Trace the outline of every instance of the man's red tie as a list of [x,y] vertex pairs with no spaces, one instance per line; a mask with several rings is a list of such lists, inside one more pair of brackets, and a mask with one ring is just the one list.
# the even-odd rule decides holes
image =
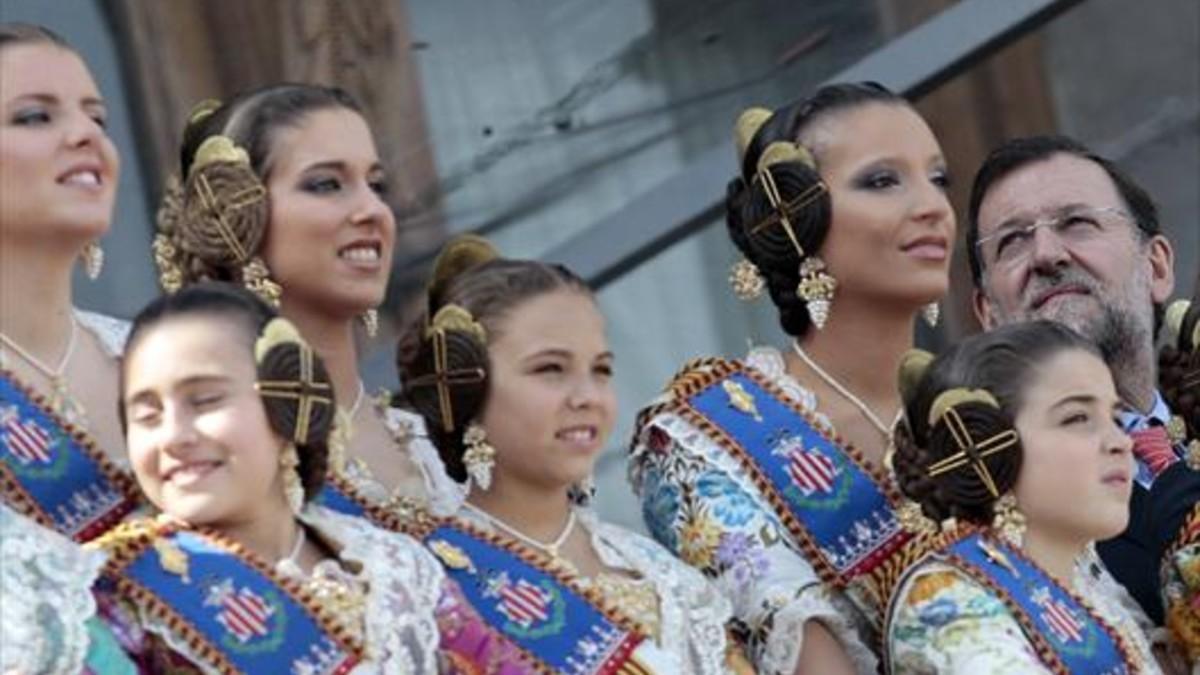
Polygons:
[[1156,425],[1137,430],[1131,431],[1130,435],[1133,440],[1133,454],[1145,463],[1154,477],[1159,475],[1178,459],[1166,428],[1160,425]]

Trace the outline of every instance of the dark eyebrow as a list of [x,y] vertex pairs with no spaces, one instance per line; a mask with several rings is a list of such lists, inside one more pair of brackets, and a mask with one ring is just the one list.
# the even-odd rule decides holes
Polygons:
[[[305,172],[324,170],[332,170],[341,173],[346,173],[349,168],[348,164],[344,161],[340,160],[327,160],[314,163],[307,166],[302,170]],[[368,173],[383,172],[383,168],[381,163],[376,161],[368,168]]]
[[1084,404],[1085,405],[1095,403],[1098,399],[1094,395],[1086,394],[1073,394],[1075,395],[1070,395],[1056,401],[1050,408],[1054,409],[1074,403]]

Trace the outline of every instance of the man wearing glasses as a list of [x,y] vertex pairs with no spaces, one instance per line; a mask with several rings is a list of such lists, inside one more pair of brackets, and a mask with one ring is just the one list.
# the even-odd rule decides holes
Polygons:
[[1130,408],[1120,421],[1134,439],[1137,468],[1128,529],[1121,537],[1098,544],[1099,553],[1112,574],[1128,589],[1156,625],[1163,621],[1159,574],[1162,551],[1151,535],[1156,519],[1182,517],[1200,496],[1200,475],[1181,461],[1183,439],[1172,436],[1171,412],[1157,390],[1155,337],[1174,284],[1172,245],[1160,232],[1156,207],[1146,192],[1114,164],[1066,137],[1039,136],[1011,140],[992,152],[977,173],[970,200],[966,237],[968,257],[975,287],[974,308],[985,329],[1017,321],[1045,319],[1061,322],[1096,343],[1109,359],[1119,392]]

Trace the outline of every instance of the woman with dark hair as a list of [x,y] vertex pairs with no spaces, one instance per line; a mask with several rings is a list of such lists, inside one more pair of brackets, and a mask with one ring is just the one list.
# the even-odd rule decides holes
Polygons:
[[91,278],[100,272],[102,258],[98,241],[111,225],[119,167],[118,153],[105,131],[106,107],[85,61],[63,38],[41,26],[2,22],[0,26],[0,294],[0,566],[0,636],[0,672],[127,672],[130,666],[96,616],[90,588],[103,559],[80,550],[76,544],[98,536],[136,508],[140,500],[124,458],[124,446],[115,416],[104,414],[114,408],[118,358],[126,329],[122,322],[75,308],[72,297],[72,270],[78,260]]
[[452,511],[461,498],[424,435],[419,417],[387,406],[384,397],[368,397],[359,374],[354,327],[361,319],[369,335],[375,329],[375,307],[383,301],[393,254],[395,219],[385,199],[388,183],[369,127],[357,103],[341,89],[305,84],[278,84],[244,93],[223,104],[211,100],[199,105],[188,120],[181,145],[179,178],[171,183],[160,207],[154,251],[164,289],[169,292],[202,279],[231,281],[249,287],[291,320],[327,363],[345,419],[336,432],[327,485],[321,500],[335,509],[372,518],[379,525],[410,519],[417,510]]
[[312,503],[324,480],[337,412],[333,383],[323,363],[293,325],[248,291],[223,283],[201,283],[154,301],[135,318],[123,364],[120,411],[126,427],[130,459],[139,483],[161,517],[125,522],[92,544],[109,555],[97,587],[103,613],[126,650],[147,672],[392,672],[435,673],[455,657],[444,649],[439,660],[439,620],[460,630],[474,620],[435,560],[413,539]]
[[1096,347],[1059,323],[1039,321],[1008,325],[968,339],[936,358],[926,352],[912,351],[902,365],[900,378],[906,416],[896,431],[894,465],[900,488],[932,522],[941,523],[940,542],[897,583],[886,618],[887,658],[892,673],[1160,673],[1145,637],[1112,588],[1084,571],[1079,561],[1094,559],[1093,543],[1122,532],[1128,521],[1133,472],[1132,443],[1118,420],[1122,406],[1109,369]]
[[1187,450],[1186,460],[1165,471],[1155,483],[1148,498],[1150,505],[1146,510],[1153,522],[1154,542],[1163,552],[1161,575],[1165,622],[1172,639],[1193,669],[1200,666],[1200,296],[1191,301],[1181,300],[1171,304],[1166,313],[1166,344],[1159,358],[1160,391],[1171,409],[1178,412],[1173,432]]
[[97,241],[110,228],[118,178],[119,156],[106,131],[106,107],[84,60],[62,38],[42,27],[0,22],[0,200],[0,384],[0,481],[4,505],[80,543],[100,534],[138,506],[137,490],[127,471],[120,429],[113,414],[119,354],[127,327],[117,320],[76,309],[72,299],[72,268],[79,260],[92,278],[100,272],[101,252]]
[[895,571],[909,559],[913,537],[896,518],[900,499],[883,465],[892,422],[901,407],[893,379],[901,356],[912,346],[913,320],[920,314],[935,322],[938,299],[946,292],[955,221],[945,192],[948,178],[940,146],[926,123],[905,100],[875,83],[830,85],[776,112],[750,108],[737,120],[736,137],[741,167],[726,193],[727,232],[743,257],[730,280],[740,297],[751,298],[767,291],[792,342],[785,351],[757,346],[744,360],[702,359],[685,365],[662,397],[640,413],[633,444],[631,478],[642,499],[644,519],[655,538],[712,578],[732,601],[739,629],[760,672],[772,674],[874,672],[883,604]]
[[585,506],[592,469],[614,422],[616,403],[612,386],[613,356],[606,345],[604,320],[587,285],[567,269],[534,261],[503,259],[479,237],[464,237],[449,243],[436,263],[428,295],[428,313],[405,334],[398,356],[406,400],[422,414],[451,475],[467,484],[468,498],[456,516],[426,522],[421,535],[497,638],[514,649],[513,672],[628,673],[726,673],[743,667],[724,635],[730,607],[702,577],[648,539],[598,520]]

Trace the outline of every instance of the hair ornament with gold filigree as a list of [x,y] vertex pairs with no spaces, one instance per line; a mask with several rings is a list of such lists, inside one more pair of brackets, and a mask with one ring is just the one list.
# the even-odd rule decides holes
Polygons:
[[432,337],[436,332],[457,331],[468,334],[478,341],[483,344],[487,344],[487,333],[483,326],[464,308],[454,303],[450,303],[441,307],[433,316],[426,330],[426,337]]
[[[837,283],[815,252],[828,226],[830,205],[827,188],[817,169],[812,153],[780,126],[778,115],[763,108],[750,108],[740,115],[735,126],[735,142],[742,167],[742,177],[732,182],[727,200],[727,220],[734,240],[745,257],[731,269],[730,283],[739,299],[750,300],[757,298],[764,288],[771,291],[772,299],[782,308],[795,303],[781,293],[789,293],[802,304],[808,324],[822,328],[828,319]],[[782,317],[786,324],[795,322]]]
[[214,98],[209,98],[202,100],[192,108],[187,119],[187,126],[190,127],[198,125],[202,123],[214,114],[224,104],[221,100]]
[[210,99],[197,104],[189,116],[185,137],[198,136],[202,138],[183,164],[187,171],[181,177],[169,179],[157,217],[158,230],[152,247],[163,290],[173,293],[185,284],[203,280],[237,281],[272,305],[278,307],[283,288],[270,277],[270,272],[258,252],[265,237],[269,211],[265,186],[253,168],[250,154],[232,138],[218,131],[202,136],[214,116],[224,106],[218,101]]
[[936,359],[930,352],[913,349],[903,356],[899,370],[898,384],[905,407],[905,421],[896,428],[893,467],[902,492],[921,505],[921,511],[934,522],[958,516],[980,524],[990,524],[999,501],[1014,485],[1022,459],[1020,440],[1010,420],[995,396],[987,389],[957,386],[931,391],[930,371]]
[[493,244],[483,237],[472,234],[463,234],[455,237],[445,244],[442,250],[435,259],[427,292],[429,314],[432,316],[444,302],[443,297],[448,287],[454,280],[468,271],[493,260],[500,258],[500,254]]
[[332,382],[322,362],[291,322],[281,317],[276,317],[266,324],[255,342],[254,353],[257,370],[256,388],[266,405],[269,420],[274,430],[302,447],[314,442],[327,443],[337,417],[337,410]]
[[972,389],[957,387],[942,392],[936,397],[930,407],[928,422],[930,426],[935,426],[957,406],[969,403],[976,403],[989,406],[998,410],[1000,406],[994,395],[984,389]]

